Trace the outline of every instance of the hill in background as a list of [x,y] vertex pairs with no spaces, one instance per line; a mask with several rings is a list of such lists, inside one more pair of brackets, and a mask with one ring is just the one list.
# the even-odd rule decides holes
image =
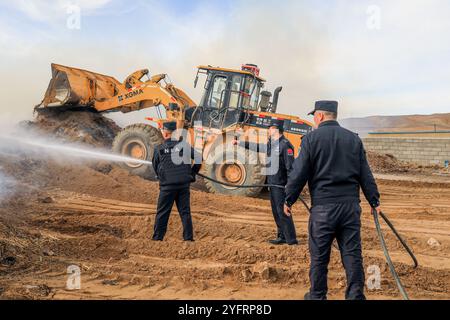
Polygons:
[[344,119],[340,121],[343,126],[353,131],[357,132],[361,136],[365,136],[370,132],[384,132],[391,131],[395,132],[404,131],[421,131],[450,130],[450,113],[446,113],[444,114],[420,115],[388,116],[374,116],[359,118],[352,118]]

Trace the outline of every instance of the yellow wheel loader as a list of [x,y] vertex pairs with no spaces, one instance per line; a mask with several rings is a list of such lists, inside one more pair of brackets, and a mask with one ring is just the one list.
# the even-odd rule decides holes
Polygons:
[[[257,185],[264,184],[265,178],[261,156],[243,148],[232,146],[230,140],[239,135],[243,139],[266,144],[268,126],[273,118],[285,120],[285,135],[295,147],[296,155],[303,136],[312,130],[312,124],[295,116],[277,114],[278,99],[282,88],[277,88],[273,94],[263,90],[265,80],[259,76],[260,70],[255,64],[245,64],[239,69],[230,69],[208,66],[199,66],[193,87],[197,87],[200,76],[205,77],[203,97],[198,105],[185,92],[167,81],[168,77],[164,74],[150,76],[148,70],[139,70],[132,74],[122,83],[112,77],[84,70],[52,64],[52,78],[42,102],[35,109],[39,111],[43,108],[58,108],[94,111],[104,113],[119,111],[125,113],[152,107],[156,108],[158,118],[145,118],[149,123],[135,124],[124,128],[116,137],[113,144],[113,152],[139,159],[151,161],[154,146],[162,142],[162,136],[159,129],[165,121],[177,121],[177,127],[187,129],[190,144],[203,151],[203,159],[202,173],[214,179],[234,185]],[[205,180],[209,192],[234,195],[255,196],[260,193],[261,188],[248,189],[225,186]],[[147,178],[154,175],[151,166],[132,163],[120,164],[132,173]]]

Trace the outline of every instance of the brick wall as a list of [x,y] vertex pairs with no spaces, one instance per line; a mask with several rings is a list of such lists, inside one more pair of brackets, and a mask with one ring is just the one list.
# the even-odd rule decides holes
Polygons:
[[433,139],[423,138],[391,138],[385,137],[381,138],[377,137],[367,138],[363,140],[366,149],[372,151],[383,154],[391,154],[400,160],[426,165],[434,165],[436,164],[444,166],[446,160],[450,161],[450,139],[442,138]]

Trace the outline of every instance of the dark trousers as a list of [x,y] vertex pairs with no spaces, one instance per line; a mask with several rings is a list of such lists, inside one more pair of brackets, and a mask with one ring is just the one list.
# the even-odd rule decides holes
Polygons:
[[167,227],[170,215],[174,202],[175,202],[180,215],[183,227],[183,236],[184,240],[193,240],[193,228],[190,207],[190,188],[181,188],[183,189],[171,190],[160,190],[154,228],[153,240],[163,240],[167,230]]
[[330,258],[331,247],[335,237],[338,243],[342,261],[344,267],[346,272],[347,286],[345,298],[351,300],[364,300],[364,284],[365,282],[363,264],[360,232],[361,224],[360,220],[361,210],[359,203],[355,202],[341,203],[313,206],[309,222],[309,247],[311,259],[310,272],[310,276],[311,290],[310,288],[311,299],[326,299],[328,290],[327,281],[328,266]]
[[278,188],[270,188],[270,196],[272,211],[277,228],[277,234],[278,238],[286,240],[286,242],[290,243],[295,242],[297,237],[294,223],[292,217],[293,216],[289,217],[284,214],[284,207],[286,195],[284,189]]

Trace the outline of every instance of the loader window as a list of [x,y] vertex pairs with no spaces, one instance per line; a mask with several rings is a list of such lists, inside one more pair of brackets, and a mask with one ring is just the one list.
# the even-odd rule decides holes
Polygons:
[[209,95],[210,97],[209,91],[210,90],[208,90],[213,77],[212,74],[208,74],[207,78],[204,85],[204,90],[205,88],[200,104],[202,106],[206,106],[209,100]]
[[259,97],[261,86],[260,82],[258,81],[253,77],[246,77],[245,85],[243,91],[248,95],[244,97],[243,102],[243,107],[248,108],[251,110],[257,110]]
[[240,106],[240,102],[241,94],[240,94],[242,82],[243,82],[242,76],[238,75],[234,75],[232,78],[232,82],[230,98],[229,107],[232,108],[236,109]]
[[251,109],[253,110],[257,110],[258,106],[258,104],[260,92],[261,87],[258,84],[254,91],[251,97],[250,101]]
[[225,89],[226,91],[227,79],[225,76],[216,76],[213,81],[213,87],[212,87],[210,99],[209,104],[210,107],[219,109],[223,106],[219,104],[221,103],[223,104],[223,99],[221,102],[221,98],[224,99],[226,98],[222,95],[222,93]]

